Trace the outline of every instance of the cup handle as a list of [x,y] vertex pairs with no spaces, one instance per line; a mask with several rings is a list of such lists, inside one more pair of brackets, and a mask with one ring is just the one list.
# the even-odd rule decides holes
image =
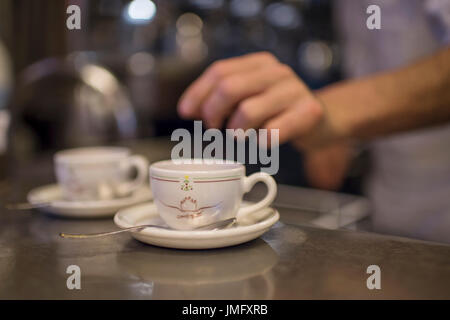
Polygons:
[[135,167],[137,171],[137,175],[135,179],[129,182],[124,183],[119,186],[117,192],[121,196],[125,196],[131,193],[143,185],[147,180],[147,175],[149,164],[148,160],[144,156],[138,155],[133,155],[126,159],[124,162],[125,169],[128,170],[133,167]]
[[248,193],[253,187],[257,182],[261,182],[265,183],[268,189],[266,196],[263,199],[256,203],[242,208],[239,211],[237,218],[238,220],[243,219],[251,213],[269,206],[274,200],[276,196],[277,192],[277,186],[275,180],[268,174],[263,172],[259,172],[251,175],[247,177],[244,177],[242,181],[244,193]]

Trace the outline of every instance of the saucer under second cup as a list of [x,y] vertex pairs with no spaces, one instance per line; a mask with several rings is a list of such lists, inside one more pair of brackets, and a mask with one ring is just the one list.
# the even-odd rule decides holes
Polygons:
[[39,209],[57,216],[72,218],[93,218],[110,217],[114,215],[118,210],[144,202],[152,200],[153,198],[152,192],[148,186],[144,186],[133,192],[130,196],[107,200],[72,201],[64,200],[62,197],[62,191],[58,184],[51,184],[36,188],[30,191],[27,196],[27,199],[30,204],[37,204],[48,203],[50,204]]

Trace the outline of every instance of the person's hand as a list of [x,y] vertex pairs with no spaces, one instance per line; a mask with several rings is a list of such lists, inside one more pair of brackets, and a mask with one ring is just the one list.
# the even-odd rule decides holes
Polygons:
[[178,110],[181,116],[185,118],[202,118],[208,127],[222,127],[227,119],[226,127],[233,129],[241,128],[245,130],[251,128],[280,129],[280,143],[291,141],[293,145],[305,151],[305,166],[307,177],[313,186],[324,189],[337,189],[345,176],[351,157],[351,149],[348,144],[342,143],[322,146],[334,141],[328,130],[322,100],[326,103],[336,98],[331,90],[321,90],[316,97],[288,66],[282,64],[272,55],[268,53],[256,53],[216,62],[211,66],[188,88],[179,101]]
[[308,151],[304,153],[304,169],[309,182],[313,187],[322,189],[333,190],[338,190],[345,178],[353,157],[353,147],[348,143],[338,143],[321,148]]
[[[316,188],[331,190],[337,190],[341,187],[344,180],[347,175],[348,170],[354,157],[354,145],[349,141],[345,139],[336,143],[329,144],[323,147],[305,150],[303,154],[304,165],[304,169],[308,180],[311,185]],[[316,96],[325,105],[329,105],[332,103],[346,105],[348,97],[341,95],[335,86],[329,86],[314,92]],[[298,148],[301,148],[301,139],[297,140],[293,140],[292,144]]]
[[281,63],[270,53],[256,53],[220,61],[214,63],[188,88],[179,101],[178,112],[182,117],[191,119],[200,118],[204,120],[207,126],[219,128],[225,125],[227,119],[226,127],[232,129],[241,128],[245,130],[251,128],[279,129],[279,144],[295,139],[303,148],[311,148],[325,144],[329,138],[323,106],[303,82],[293,71],[290,67]]

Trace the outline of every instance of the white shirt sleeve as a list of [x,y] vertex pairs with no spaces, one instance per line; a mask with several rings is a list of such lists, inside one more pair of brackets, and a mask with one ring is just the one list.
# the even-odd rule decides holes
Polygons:
[[425,8],[431,17],[439,39],[443,45],[450,45],[450,0],[425,0],[424,2]]

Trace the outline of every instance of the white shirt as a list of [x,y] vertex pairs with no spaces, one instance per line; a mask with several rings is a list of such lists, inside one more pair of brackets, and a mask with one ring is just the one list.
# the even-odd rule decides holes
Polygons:
[[[378,140],[371,144],[373,156],[373,167],[367,185],[367,192],[374,205],[373,223],[374,231],[450,243],[450,123],[439,127],[409,132]],[[357,77],[406,65],[419,58],[430,55],[441,47],[450,44],[450,0],[340,0],[335,2],[335,12],[342,38],[343,46],[344,68],[348,77]],[[367,14],[365,9],[372,4],[380,5],[381,11],[381,30],[367,30],[366,25]],[[397,90],[401,90],[400,82]]]

